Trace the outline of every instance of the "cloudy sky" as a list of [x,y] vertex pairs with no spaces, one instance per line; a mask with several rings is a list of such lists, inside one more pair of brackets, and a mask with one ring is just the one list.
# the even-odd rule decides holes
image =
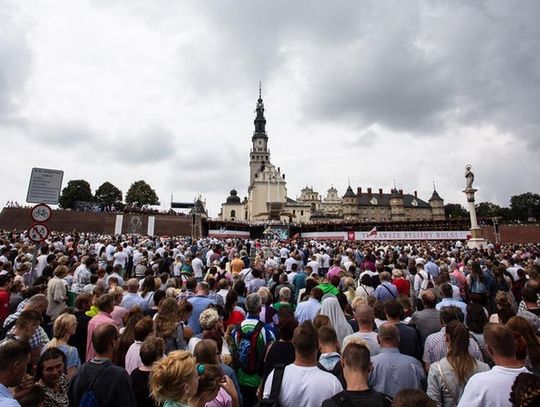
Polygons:
[[0,0],[0,128],[2,159],[1,205],[8,200],[24,201],[32,166],[65,170],[64,186],[72,179],[87,179],[94,190],[108,180],[126,192],[132,182],[144,178],[155,190],[166,207],[172,192],[176,201],[190,201],[199,193],[207,199],[210,216],[215,216],[232,187],[245,196],[249,177],[248,161],[258,84],[262,80],[272,162],[285,171],[289,196],[296,198],[307,183],[323,194],[333,184],[343,194],[350,178],[351,186],[391,189],[395,178],[397,187],[429,199],[433,180],[444,201],[464,203],[464,165],[472,164],[479,190],[477,199],[507,205],[511,195],[529,191],[540,192],[540,45],[540,1],[314,1],[258,1],[98,0],[32,1]]

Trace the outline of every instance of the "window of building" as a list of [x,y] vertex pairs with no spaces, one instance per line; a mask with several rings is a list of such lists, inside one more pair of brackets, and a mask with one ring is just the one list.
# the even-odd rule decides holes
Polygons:
[[303,210],[299,211],[301,212],[300,215],[303,216],[304,215],[304,211]]
[[236,212],[235,210],[231,210],[230,216],[231,218],[235,218],[236,216]]

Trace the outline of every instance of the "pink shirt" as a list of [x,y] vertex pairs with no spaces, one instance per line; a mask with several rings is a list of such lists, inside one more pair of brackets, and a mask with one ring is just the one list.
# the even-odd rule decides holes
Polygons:
[[135,341],[129,348],[126,354],[125,361],[125,369],[129,375],[134,370],[143,365],[140,356],[140,350],[142,343],[141,341]]
[[205,407],[232,407],[232,399],[230,395],[221,387],[215,399],[205,404]]
[[118,328],[122,328],[124,325],[123,317],[128,313],[128,310],[120,306],[115,306],[114,309],[111,314],[111,318],[115,321],[115,324]]
[[88,324],[87,333],[87,342],[86,361],[90,360],[96,356],[96,353],[93,347],[92,340],[92,335],[95,329],[99,326],[105,324],[112,324],[116,326],[115,322],[112,318],[110,314],[104,312],[100,312],[90,320]]
[[332,277],[337,276],[342,272],[342,270],[341,268],[337,266],[334,266],[330,268],[330,269],[327,273],[327,278],[330,280]]

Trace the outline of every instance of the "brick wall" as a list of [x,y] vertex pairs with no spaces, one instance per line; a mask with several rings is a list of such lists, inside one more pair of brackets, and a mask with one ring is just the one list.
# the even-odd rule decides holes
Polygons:
[[[501,242],[506,243],[536,243],[540,242],[540,224],[509,224],[505,225],[500,225],[499,228]],[[482,227],[482,236],[486,239],[495,242],[495,234],[493,226]]]
[[[64,232],[70,232],[74,230],[104,234],[114,234],[116,214],[112,213],[96,213],[55,210],[47,224],[50,230]],[[502,243],[535,243],[540,242],[540,224],[526,224],[516,225],[500,225],[500,234]],[[155,215],[155,235],[182,236],[190,236],[192,231],[192,217]],[[0,214],[0,229],[15,229],[26,230],[33,222],[30,215],[30,209],[22,208],[4,208]],[[148,223],[148,214],[124,214],[122,232],[146,234]],[[482,228],[482,236],[491,241],[495,241],[494,228],[490,226]]]
[[[113,234],[115,229],[116,213],[97,213],[55,210],[47,224],[50,230],[62,232],[70,232],[75,229],[82,232],[90,232],[104,234]],[[191,234],[192,218],[190,217],[159,215],[151,215],[155,217],[155,235],[182,235],[186,236]],[[30,213],[30,209],[22,208],[4,208],[0,214],[0,229],[16,229],[25,230],[33,223]],[[122,233],[135,233],[146,234],[148,223],[148,215],[144,214],[124,214],[122,228]]]

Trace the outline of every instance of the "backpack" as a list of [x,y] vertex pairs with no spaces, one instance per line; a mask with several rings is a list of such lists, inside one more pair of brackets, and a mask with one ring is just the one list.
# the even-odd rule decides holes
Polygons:
[[241,324],[236,324],[236,355],[239,365],[246,374],[251,375],[256,373],[258,368],[257,349],[257,341],[260,333],[264,326],[263,321],[258,321],[252,332],[242,333]]
[[433,278],[427,273],[428,272],[422,271],[427,274],[427,279],[420,271],[418,274],[421,280],[420,291],[420,293],[429,289],[434,288]]
[[[100,406],[94,391],[94,384],[98,377],[102,375],[105,370],[111,366],[107,366],[98,373],[100,374],[96,374],[93,379],[89,381],[89,385],[83,394],[79,403],[79,407],[98,407]],[[88,382],[88,375],[86,377]],[[85,371],[86,375],[88,373]]]
[[[331,397],[331,399],[337,406],[342,407],[354,407],[358,405],[351,399],[345,390]],[[381,407],[390,406],[393,400],[388,396],[382,393],[379,393],[380,398],[376,401],[373,399],[371,405],[376,405],[372,403],[377,402]]]
[[225,270],[224,269],[223,273],[217,272],[215,278],[215,282],[217,283],[222,279],[226,278],[226,275],[227,271]]
[[15,325],[17,321],[17,319],[15,319],[12,321],[4,327],[3,326],[0,330],[0,340],[1,340],[5,339],[7,335],[10,331]]
[[255,407],[280,407],[280,404],[278,400],[284,373],[285,368],[285,364],[277,363],[274,368],[274,373],[271,387],[271,391],[268,398],[264,398],[257,403]]

